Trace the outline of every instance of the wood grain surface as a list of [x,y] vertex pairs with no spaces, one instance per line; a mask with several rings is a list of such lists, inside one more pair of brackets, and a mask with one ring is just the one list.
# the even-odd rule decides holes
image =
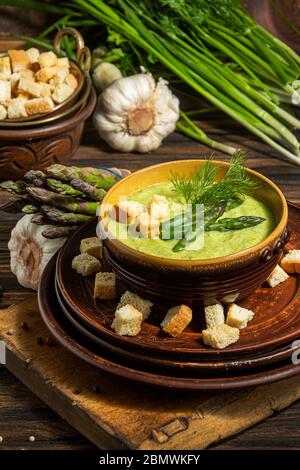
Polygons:
[[[5,438],[0,448],[13,449],[25,448],[50,449],[93,449],[92,445],[44,405],[9,373],[0,367],[0,434]],[[82,143],[73,160],[75,164],[87,165],[128,167],[132,170],[161,161],[184,158],[193,158],[208,154],[208,149],[176,133],[170,137],[158,151],[151,155],[121,154],[110,150],[99,139],[89,122],[86,127]],[[206,124],[210,134],[217,138],[223,139],[248,149],[248,165],[273,179],[281,188],[288,199],[300,204],[300,168],[275,158],[275,152],[265,145],[259,142],[238,126],[230,123],[223,123],[220,131],[220,122],[214,121]],[[218,449],[228,449],[239,448],[250,449],[273,448],[300,448],[300,403],[296,403],[289,408],[237,436],[212,447]],[[9,268],[9,255],[6,247],[10,232],[18,216],[1,213],[0,244],[0,283],[5,290],[0,306],[4,308],[16,302],[30,297],[33,293],[19,286]],[[29,435],[35,435],[36,441],[32,444],[28,440]],[[226,156],[216,153],[217,158],[228,160]]]

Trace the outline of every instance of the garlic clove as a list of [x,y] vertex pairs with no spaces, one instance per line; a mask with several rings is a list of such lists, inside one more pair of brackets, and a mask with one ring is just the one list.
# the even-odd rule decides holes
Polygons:
[[100,91],[104,90],[108,86],[116,80],[122,78],[122,74],[120,70],[114,64],[107,62],[99,62],[95,67],[92,75],[94,84],[96,88]]

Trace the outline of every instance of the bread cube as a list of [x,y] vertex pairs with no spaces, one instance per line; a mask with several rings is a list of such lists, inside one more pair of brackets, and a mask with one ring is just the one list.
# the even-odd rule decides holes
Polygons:
[[232,327],[239,328],[237,329],[242,329],[246,327],[248,323],[248,322],[252,320],[254,316],[254,312],[245,308],[241,307],[236,304],[231,304],[227,313],[226,324]]
[[159,219],[153,217],[147,212],[141,214],[135,219],[135,223],[138,229],[138,230],[143,238],[149,238],[153,239],[158,238],[159,234],[159,229],[160,223]]
[[7,109],[2,105],[0,105],[0,121],[3,120],[5,120],[7,117]]
[[1,75],[3,79],[9,79],[11,75],[11,71],[10,60],[8,56],[4,56],[6,57],[0,57],[0,75]]
[[19,72],[20,70],[29,69],[31,64],[28,56],[24,50],[8,50],[8,54],[10,58],[13,72]]
[[57,58],[56,66],[59,67],[66,68],[68,69],[70,65],[69,63],[69,59],[66,57],[62,57],[64,58]]
[[35,82],[35,74],[32,70],[28,69],[24,69],[17,73],[21,76],[19,77],[25,78],[31,81],[31,82]]
[[65,81],[66,84],[71,87],[73,91],[77,88],[78,84],[77,80],[73,74],[69,73],[66,78]]
[[208,329],[213,327],[217,325],[224,324],[225,322],[224,308],[223,305],[218,303],[218,304],[209,305],[205,307],[205,315],[206,325]]
[[283,282],[289,278],[288,274],[278,265],[277,265],[267,280],[267,283],[273,288]]
[[98,272],[95,277],[94,294],[94,298],[105,300],[110,300],[115,299],[116,295],[116,277],[114,273],[108,272]]
[[49,84],[51,87],[53,91],[54,91],[56,87],[63,84],[67,78],[69,74],[69,73],[68,69],[62,68],[57,68],[56,66],[56,72],[49,82]]
[[18,91],[18,84],[21,76],[19,72],[15,72],[14,74],[13,72],[10,78],[11,86],[11,91],[12,95],[15,95]]
[[52,67],[44,67],[37,71],[35,75],[37,81],[42,82],[47,82],[54,77],[57,72],[57,68],[54,66]]
[[116,217],[119,222],[129,224],[133,222],[140,214],[144,213],[146,209],[144,205],[138,202],[134,201],[130,201],[124,200],[125,201],[120,201],[115,207],[116,213]]
[[32,96],[37,98],[41,96],[42,90],[42,85],[38,83],[33,81],[30,79],[21,77],[18,84],[18,92],[27,93]]
[[28,100],[25,104],[25,109],[28,115],[32,115],[37,114],[51,112],[54,108],[54,104],[51,98],[47,97],[42,97],[44,98],[39,98]]
[[68,85],[63,83],[63,84],[58,85],[54,90],[52,94],[53,101],[57,103],[61,103],[67,99],[68,97],[72,95],[73,91],[73,89],[69,86]]
[[4,80],[0,80],[0,103],[3,104],[7,104],[8,102],[11,98],[11,83],[8,81]]
[[10,101],[8,105],[8,118],[11,119],[15,119],[23,117],[27,117],[27,113],[25,109],[25,101],[21,98],[15,98],[11,100]]
[[80,252],[83,253],[87,253],[93,256],[98,259],[102,259],[102,241],[97,237],[89,237],[91,238],[86,238],[81,240],[80,247]]
[[151,308],[153,305],[153,303],[147,300],[143,299],[136,294],[133,293],[129,291],[126,291],[121,297],[118,305],[117,308],[123,307],[125,305],[129,304],[134,306],[138,311],[142,313],[143,319],[144,320],[146,320],[149,316],[151,312]]
[[51,93],[51,88],[49,84],[44,82],[39,82],[39,83],[41,86],[41,97],[47,97],[51,98],[52,92]]
[[27,93],[19,93],[17,96],[18,99],[22,99],[24,102],[29,100],[30,99],[30,95]]
[[36,48],[30,48],[25,51],[31,64],[38,62],[39,57],[40,53],[38,49]]
[[136,309],[131,305],[128,304],[116,310],[114,319],[110,328],[114,329],[117,334],[121,336],[125,335],[130,336],[135,336],[139,333],[141,329],[142,319],[142,314]]
[[223,349],[232,344],[238,341],[240,333],[239,329],[230,326],[226,324],[220,324],[222,325],[217,325],[212,328],[206,329],[202,331],[202,337],[205,344],[218,349]]
[[88,276],[95,273],[100,271],[101,267],[100,261],[94,257],[86,253],[75,256],[72,262],[72,267],[77,273],[82,275],[84,276]]
[[154,194],[151,199],[150,202],[150,206],[152,203],[159,204],[168,204],[168,201],[166,197],[162,195],[156,194]]
[[282,258],[281,263],[281,267],[288,273],[300,273],[300,249],[295,249],[291,250]]
[[166,315],[161,324],[162,329],[167,333],[176,338],[188,325],[192,319],[192,310],[188,306],[184,305],[181,305],[170,308]]
[[49,52],[44,52],[39,55],[38,60],[39,63],[41,68],[50,67],[55,66],[57,62],[57,58],[56,54],[52,51],[47,51]]

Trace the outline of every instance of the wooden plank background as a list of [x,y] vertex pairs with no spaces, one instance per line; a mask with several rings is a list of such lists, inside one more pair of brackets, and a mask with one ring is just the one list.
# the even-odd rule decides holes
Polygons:
[[[93,446],[44,405],[4,368],[0,366],[0,435],[4,439],[0,449],[92,449]],[[82,144],[75,156],[74,163],[110,166],[128,167],[132,170],[154,163],[175,159],[199,157],[203,154],[208,155],[208,149],[176,133],[170,137],[158,151],[150,155],[121,154],[112,151],[101,143],[90,122],[86,127]],[[300,204],[300,167],[295,167],[275,157],[274,151],[251,136],[237,125],[226,119],[226,123],[215,119],[204,127],[213,138],[224,139],[229,143],[248,149],[248,165],[271,178],[281,187],[288,199]],[[287,409],[275,415],[251,429],[214,447],[216,449],[283,449],[300,449],[300,401]],[[10,232],[16,221],[16,216],[8,216],[0,213],[0,283],[5,291],[0,304],[2,308],[30,296],[32,292],[22,289],[17,283],[9,268],[9,258],[7,247]],[[9,35],[20,32],[33,35],[42,30],[47,20],[46,15],[28,13],[21,15],[13,9],[0,8],[0,30]],[[266,24],[273,27],[272,16],[266,5],[269,0],[249,0],[247,4],[256,17]],[[299,8],[300,2],[295,0],[281,2],[300,22]],[[296,37],[288,33],[289,40],[296,48]],[[286,27],[279,26],[275,27],[284,36]],[[33,434],[36,439],[33,444],[27,440]],[[227,159],[227,157],[217,153],[218,158]]]

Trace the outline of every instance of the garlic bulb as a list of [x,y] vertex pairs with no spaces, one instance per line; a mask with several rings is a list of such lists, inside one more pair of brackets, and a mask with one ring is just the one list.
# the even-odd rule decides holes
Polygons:
[[95,68],[92,75],[94,84],[97,90],[102,91],[109,85],[116,80],[122,78],[122,74],[120,70],[114,64],[107,62],[100,62]]
[[46,265],[51,258],[63,244],[66,238],[60,238],[51,240],[43,237],[42,232],[51,226],[39,225],[31,223],[31,219],[32,215],[24,215],[17,223],[11,233],[11,237],[8,246],[10,253],[10,262],[11,270],[16,276],[20,284],[24,287],[37,290],[41,275]]
[[95,126],[100,136],[113,148],[124,152],[137,151],[142,153],[157,149],[164,138],[175,130],[175,126],[179,116],[179,100],[172,93],[165,80],[160,79],[156,85],[152,75],[146,73],[143,73],[119,79],[115,81],[102,92],[98,99],[98,104],[93,118]]

